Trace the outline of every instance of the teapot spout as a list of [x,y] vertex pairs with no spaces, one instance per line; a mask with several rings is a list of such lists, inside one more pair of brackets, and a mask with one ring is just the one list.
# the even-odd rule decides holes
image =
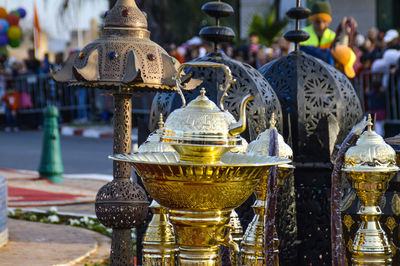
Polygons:
[[256,97],[248,93],[243,99],[241,103],[240,110],[240,117],[238,122],[229,126],[229,134],[232,136],[240,134],[246,129],[246,107],[248,102],[254,98]]

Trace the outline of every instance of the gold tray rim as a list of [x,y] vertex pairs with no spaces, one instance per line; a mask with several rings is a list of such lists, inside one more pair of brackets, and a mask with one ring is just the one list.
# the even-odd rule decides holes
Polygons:
[[[157,164],[158,165],[186,166],[208,166],[213,167],[217,166],[224,167],[233,167],[237,166],[244,167],[254,167],[271,166],[289,164],[292,162],[291,160],[286,158],[274,156],[256,155],[243,154],[231,153],[226,154],[221,157],[221,161],[219,161],[212,163],[204,163],[187,161],[171,162],[148,161],[119,158],[116,156],[131,156],[140,153],[124,153],[122,154],[109,155],[108,158],[112,160],[125,162],[132,163],[149,164],[153,165]],[[267,159],[263,162],[247,163],[249,162],[241,163],[224,163],[222,160],[227,156],[233,156],[238,157],[243,156],[256,157],[260,158],[263,157]],[[170,154],[176,154],[179,158],[179,154],[175,152],[150,152],[142,154],[161,154],[165,155]]]

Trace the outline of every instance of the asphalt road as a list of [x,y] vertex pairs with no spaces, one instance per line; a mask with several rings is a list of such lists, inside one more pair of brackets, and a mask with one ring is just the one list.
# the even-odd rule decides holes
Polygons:
[[[112,161],[107,158],[112,152],[112,138],[91,138],[75,136],[60,136],[63,161],[64,168],[64,172],[70,174],[90,173],[97,174],[103,174],[112,175]],[[0,168],[4,168],[30,170],[38,170],[41,155],[43,131],[24,131],[7,133],[0,130]]]

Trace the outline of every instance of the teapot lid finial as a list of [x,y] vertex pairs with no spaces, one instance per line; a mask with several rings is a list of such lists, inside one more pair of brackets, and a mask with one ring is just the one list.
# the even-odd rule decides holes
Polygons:
[[370,133],[372,130],[372,126],[373,126],[371,114],[368,114],[367,124],[368,130]]
[[275,128],[277,122],[275,118],[275,113],[272,113],[272,115],[270,121],[270,128],[272,128],[270,129]]

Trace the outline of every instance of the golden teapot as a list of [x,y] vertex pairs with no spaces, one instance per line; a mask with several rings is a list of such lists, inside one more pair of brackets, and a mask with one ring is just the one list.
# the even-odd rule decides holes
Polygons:
[[[246,104],[255,97],[249,94],[242,99],[240,110],[240,118],[237,122],[231,113],[223,109],[223,102],[227,95],[227,91],[235,80],[232,79],[231,71],[226,65],[210,62],[194,62],[183,64],[179,67],[176,78],[177,89],[182,99],[182,107],[172,112],[166,120],[161,138],[161,141],[170,144],[180,155],[180,159],[184,161],[193,161],[205,163],[213,163],[219,161],[222,155],[241,144],[242,140],[239,134],[245,130],[246,126]],[[186,101],[182,92],[183,86],[181,82],[180,76],[186,66],[199,67],[205,67],[222,68],[225,73],[225,82],[224,86],[220,85],[220,88],[223,92],[219,107],[205,95],[206,92],[204,88],[201,89],[201,95],[186,105]]]

